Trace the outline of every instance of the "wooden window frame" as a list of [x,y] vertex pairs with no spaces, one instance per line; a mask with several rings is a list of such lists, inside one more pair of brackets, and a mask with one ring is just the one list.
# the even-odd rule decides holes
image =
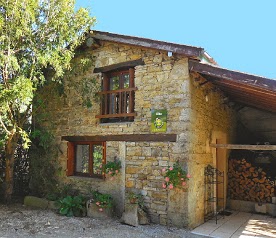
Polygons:
[[[95,116],[100,119],[102,123],[107,122],[130,121],[133,121],[136,114],[134,111],[134,92],[138,89],[135,87],[134,72],[134,68],[127,69],[119,70],[102,73],[103,75],[102,87],[102,91],[98,93],[101,97],[101,114]],[[121,87],[117,90],[110,90],[110,81],[111,77],[118,76],[118,75],[129,74],[129,88],[123,88],[123,83],[121,82],[122,78],[120,77],[119,83]],[[111,104],[110,101],[111,95],[114,95],[119,99],[118,106],[119,107],[115,106],[115,110],[118,110],[118,113],[112,113],[114,110],[114,108],[111,108]],[[129,106],[127,111],[127,105]]]
[[[85,177],[100,178],[104,178],[105,176],[104,171],[101,175],[95,174],[93,172],[93,149],[92,149],[94,145],[101,145],[103,148],[103,152],[102,165],[106,164],[106,142],[100,142],[82,141],[77,141],[73,142],[69,142],[67,143],[68,147],[67,152],[67,176],[80,176]],[[86,173],[76,172],[76,146],[78,145],[89,145],[89,173]]]

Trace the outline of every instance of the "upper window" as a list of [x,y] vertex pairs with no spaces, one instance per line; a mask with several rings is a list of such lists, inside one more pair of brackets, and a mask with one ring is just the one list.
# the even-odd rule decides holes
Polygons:
[[102,86],[102,91],[98,93],[101,95],[101,114],[96,116],[96,117],[101,119],[101,122],[108,122],[129,121],[133,121],[135,115],[134,110],[134,91],[136,90],[134,80],[134,70],[132,67],[128,70],[115,71],[103,73]]
[[68,176],[73,175],[83,176],[96,177],[104,177],[103,168],[104,163],[105,165],[105,142],[68,142],[68,153],[67,174]]

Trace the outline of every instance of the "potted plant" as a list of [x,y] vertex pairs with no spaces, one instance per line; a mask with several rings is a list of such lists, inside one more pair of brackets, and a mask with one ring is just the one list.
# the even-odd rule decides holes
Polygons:
[[130,204],[137,204],[141,207],[143,207],[144,203],[143,205],[143,198],[142,194],[137,194],[133,192],[129,192],[127,197]]
[[189,175],[185,170],[183,170],[179,163],[179,161],[178,161],[172,166],[167,167],[169,168],[164,168],[163,167],[162,172],[164,175],[165,181],[162,185],[162,186],[165,190],[167,188],[172,189],[176,187],[186,187],[187,183],[187,179],[188,181],[191,177],[190,173]]
[[111,217],[113,213],[113,209],[114,205],[112,197],[110,194],[104,194],[97,191],[96,190],[93,194],[92,198],[87,201],[87,216],[92,217],[98,218],[107,217],[105,216]]
[[105,164],[104,167],[105,174],[110,176],[112,177],[118,175],[122,167],[121,165],[121,161],[116,158],[115,157],[114,161],[110,161]]

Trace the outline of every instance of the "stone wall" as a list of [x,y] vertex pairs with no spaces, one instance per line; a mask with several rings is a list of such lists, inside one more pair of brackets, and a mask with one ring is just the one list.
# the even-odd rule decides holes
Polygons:
[[[60,151],[59,160],[64,170],[60,180],[72,183],[77,187],[83,189],[97,189],[101,192],[111,193],[115,198],[118,216],[122,213],[126,194],[130,191],[140,192],[144,195],[145,205],[150,215],[152,222],[166,225],[185,226],[193,226],[202,222],[203,204],[202,188],[204,179],[203,172],[204,165],[212,161],[212,154],[206,146],[210,141],[210,134],[212,130],[219,129],[223,130],[227,133],[232,131],[231,123],[232,117],[229,109],[220,104],[221,95],[216,96],[206,103],[203,89],[193,85],[188,69],[188,59],[179,55],[168,57],[166,52],[107,42],[100,42],[101,47],[89,52],[95,56],[95,67],[101,67],[138,59],[142,59],[146,64],[135,67],[135,85],[138,89],[135,93],[135,111],[137,115],[132,123],[110,123],[104,124],[94,117],[100,112],[100,103],[92,100],[92,108],[84,107],[78,88],[81,84],[82,76],[74,79],[64,79],[65,85],[65,97],[54,97],[48,90],[44,90],[44,97],[48,97],[46,110],[48,114],[47,119],[43,122],[54,134]],[[66,177],[67,151],[66,141],[61,141],[61,136],[82,136],[125,134],[145,134],[150,133],[151,109],[167,109],[167,133],[177,134],[177,142],[107,142],[107,161],[112,160],[116,156],[122,160],[123,167],[122,172],[115,181],[75,177]],[[168,192],[162,188],[163,177],[160,172],[162,168],[166,168],[178,160],[193,176],[189,183],[189,191],[175,189]],[[99,86],[101,82],[101,73],[93,74],[93,67],[84,75],[88,78],[94,78]]]
[[[173,164],[177,160],[184,161],[186,149],[184,137],[189,125],[189,115],[183,109],[189,107],[190,101],[187,89],[189,84],[188,59],[180,56],[168,57],[165,52],[106,42],[101,42],[101,47],[90,52],[95,58],[95,67],[101,67],[133,60],[142,59],[146,64],[135,67],[135,85],[138,89],[135,93],[135,111],[137,115],[132,123],[101,123],[94,117],[100,112],[100,104],[93,100],[91,108],[84,108],[78,87],[82,84],[81,77],[76,77],[73,81],[65,78],[65,97],[54,97],[50,90],[44,90],[44,98],[49,93],[46,110],[48,115],[44,123],[54,133],[60,152],[59,159],[63,169],[61,180],[68,182],[85,191],[94,189],[112,194],[115,198],[118,216],[122,213],[126,194],[129,190],[142,193],[145,199],[145,205],[150,215],[152,222],[182,226],[187,225],[187,219],[176,220],[178,212],[183,217],[187,209],[186,203],[175,203],[186,199],[182,192],[177,193],[165,191],[162,187],[163,177],[160,173],[161,169]],[[176,142],[107,142],[107,161],[112,160],[116,156],[122,160],[123,167],[122,172],[115,181],[87,178],[73,177],[66,177],[67,151],[67,141],[61,141],[61,136],[102,135],[151,133],[150,129],[151,109],[167,109],[168,113],[167,124],[167,133],[174,133],[179,135]],[[101,73],[93,74],[93,66],[85,76],[96,79],[99,86],[101,82]]]
[[[224,103],[224,95],[210,83],[200,85],[207,80],[195,75],[191,77],[190,86],[191,100],[190,117],[189,119],[191,123],[190,134],[188,143],[190,148],[189,153],[188,164],[189,171],[193,178],[189,181],[188,200],[189,226],[194,227],[204,222],[205,197],[204,170],[209,163],[216,168],[216,149],[209,147],[210,143],[216,143],[216,139],[220,139],[224,143],[230,143],[234,141],[236,128],[236,111]],[[228,153],[225,149],[222,156],[226,159],[225,163],[227,164]]]

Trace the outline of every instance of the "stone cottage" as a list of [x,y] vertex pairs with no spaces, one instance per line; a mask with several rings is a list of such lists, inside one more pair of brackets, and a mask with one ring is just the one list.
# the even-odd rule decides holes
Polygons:
[[[236,138],[237,110],[228,100],[223,90],[219,87],[223,80],[214,81],[212,77],[223,79],[225,75],[229,78],[240,78],[247,75],[219,68],[214,60],[201,48],[97,31],[90,34],[80,50],[94,59],[93,64],[86,72],[84,77],[79,76],[64,78],[64,91],[66,96],[58,98],[52,96],[48,98],[46,110],[50,114],[45,123],[54,135],[59,148],[58,159],[62,166],[62,180],[82,190],[89,188],[104,193],[109,193],[115,198],[117,216],[122,215],[127,194],[131,192],[141,193],[152,223],[192,228],[204,222],[205,209],[205,167],[210,164],[226,172],[228,151],[219,151],[221,160],[217,160],[218,152],[211,144],[232,144]],[[178,161],[191,176],[185,189],[165,189],[161,186],[165,178],[160,171]],[[101,170],[104,163],[114,160],[115,157],[122,162],[122,170],[114,180],[106,179]],[[155,112],[163,114],[165,126],[163,130],[155,130],[153,118]],[[91,96],[87,102],[83,94]],[[75,60],[81,60],[80,55]],[[226,195],[226,185],[223,189]],[[250,79],[257,77],[250,75]]]

